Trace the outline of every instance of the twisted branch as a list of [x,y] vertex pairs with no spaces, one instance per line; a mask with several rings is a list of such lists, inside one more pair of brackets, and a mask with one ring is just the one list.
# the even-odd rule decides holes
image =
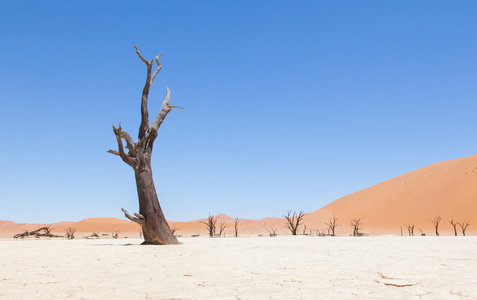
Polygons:
[[145,220],[144,216],[141,215],[135,212],[133,217],[128,211],[123,208],[121,208],[126,217],[127,218],[132,221],[137,223],[142,226],[145,224]]
[[122,132],[121,124],[120,126],[119,124],[119,128],[112,126],[117,140],[118,146],[118,150],[120,151],[109,150],[108,153],[119,155],[125,163],[126,163],[132,167],[134,167],[135,163],[135,160],[129,155],[124,152],[124,147],[122,142],[122,138],[125,138],[131,154],[131,150],[135,152],[134,144],[133,142],[131,147],[130,143],[132,140],[130,137],[126,132]]

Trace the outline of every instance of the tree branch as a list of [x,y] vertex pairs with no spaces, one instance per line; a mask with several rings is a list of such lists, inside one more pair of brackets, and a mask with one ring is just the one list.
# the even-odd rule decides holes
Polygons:
[[146,148],[151,150],[153,145],[153,143],[157,136],[157,132],[167,115],[173,108],[183,109],[185,108],[181,107],[169,105],[170,97],[170,91],[168,87],[167,90],[166,96],[162,104],[161,110],[155,119],[148,131],[147,135]]
[[118,149],[119,151],[117,152],[113,150],[109,150],[108,153],[119,155],[125,163],[126,163],[132,167],[134,167],[135,163],[135,160],[130,156],[124,152],[124,147],[122,141],[122,132],[123,134],[120,124],[118,129],[113,126],[112,125],[114,134],[115,133],[118,145]]
[[162,68],[162,66],[159,60],[159,57],[163,56],[162,55],[162,53],[158,55],[155,58],[155,60],[158,66],[157,67],[155,71],[150,80],[150,84],[151,86],[155,78],[158,73]]
[[141,104],[141,122],[138,135],[139,140],[143,139],[146,135],[146,133],[149,127],[148,109],[147,107],[148,95],[151,83],[152,83],[151,78],[151,72],[152,68],[153,60],[149,61],[145,60],[142,56],[139,51],[139,46],[134,46],[135,49],[138,56],[147,66],[147,76],[145,84],[142,95]]
[[126,149],[130,150],[129,151],[129,155],[133,157],[137,156],[136,155],[136,149],[134,141],[132,139],[128,133],[124,131],[121,132],[121,137],[125,140],[127,144]]
[[145,224],[144,216],[143,216],[139,214],[135,213],[133,214],[137,217],[132,216],[128,211],[123,208],[121,208],[121,209],[125,215],[125,217],[132,221],[137,223],[142,226]]
[[135,45],[134,47],[136,50],[136,52],[139,58],[147,65],[152,64],[152,61],[148,61],[142,57],[142,56],[139,51],[139,45]]

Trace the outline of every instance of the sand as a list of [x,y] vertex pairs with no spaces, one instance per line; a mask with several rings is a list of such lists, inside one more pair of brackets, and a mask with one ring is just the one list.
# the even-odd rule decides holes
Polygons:
[[280,236],[276,237],[202,238],[181,238],[182,246],[139,246],[139,239],[59,240],[0,240],[0,299],[260,299],[450,299],[477,298],[477,236],[461,237],[420,237],[381,236],[377,237],[335,237]]

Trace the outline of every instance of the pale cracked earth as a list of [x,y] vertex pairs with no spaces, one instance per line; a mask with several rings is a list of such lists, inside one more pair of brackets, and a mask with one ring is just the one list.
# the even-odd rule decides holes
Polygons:
[[381,236],[377,237],[335,237],[280,236],[276,237],[202,238],[183,238],[179,246],[140,246],[140,240],[125,239],[75,240],[0,240],[0,299],[222,299],[344,299],[348,298],[369,299],[477,299],[477,237],[420,237]]

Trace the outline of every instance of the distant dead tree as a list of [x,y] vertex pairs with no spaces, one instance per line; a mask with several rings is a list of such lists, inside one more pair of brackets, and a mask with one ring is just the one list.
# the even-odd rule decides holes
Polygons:
[[[151,163],[153,144],[158,135],[158,130],[168,114],[175,108],[183,108],[170,105],[170,91],[167,87],[167,92],[159,113],[154,120],[151,125],[149,120],[148,103],[149,90],[154,80],[162,67],[159,58],[161,54],[157,55],[154,60],[147,60],[143,58],[139,51],[139,46],[135,46],[137,56],[147,67],[147,75],[141,98],[141,121],[138,132],[138,141],[135,143],[127,131],[122,131],[121,125],[117,128],[113,125],[113,131],[117,140],[118,150],[109,150],[108,152],[118,156],[134,170],[139,203],[139,212],[132,215],[128,213],[124,208],[122,210],[127,218],[137,223],[142,227],[144,240],[143,244],[156,244],[160,245],[179,244],[178,240],[172,233],[164,215],[158,199],[153,179]],[[157,66],[154,72],[151,72],[155,61]],[[122,143],[124,139],[126,146]]]
[[311,228],[309,232],[310,233],[306,233],[307,227],[304,223],[303,228],[302,234],[305,235],[311,234]]
[[420,227],[419,230],[421,232],[421,236],[426,236],[426,235],[421,229]]
[[66,235],[67,239],[74,239],[74,236],[76,229],[77,228],[69,227],[65,229],[66,231]]
[[237,237],[238,237],[238,225],[240,222],[241,221],[237,218],[236,217],[234,224],[234,229],[235,233],[234,236]]
[[458,224],[458,222],[455,222],[452,218],[449,222],[453,227],[455,236],[459,235],[457,234],[457,230],[456,228]]
[[33,231],[29,232],[25,230],[25,232],[17,234],[14,235],[14,238],[24,238],[30,236],[35,236],[36,238],[45,237],[56,237],[54,238],[65,237],[52,234],[53,228],[51,228],[51,225],[50,225],[39,228]]
[[277,236],[276,231],[277,229],[273,226],[272,225],[270,229],[269,229],[265,227],[265,229],[269,232],[269,236],[272,237],[273,237]]
[[436,216],[433,220],[431,220],[435,227],[435,232],[436,236],[439,236],[438,229],[439,224],[441,220],[441,217],[440,216]]
[[358,218],[359,219],[355,219],[351,221],[351,225],[353,226],[353,236],[358,236],[360,235],[359,230],[363,229],[359,226],[363,225],[360,223],[360,219]]
[[228,227],[228,224],[224,223],[226,222],[221,222],[219,225],[219,232],[218,237],[222,237],[225,229],[226,228]]
[[464,222],[459,222],[457,223],[461,228],[463,236],[467,235],[465,233],[465,232],[467,228],[470,224],[470,221],[462,221]]
[[205,222],[204,221],[198,222],[204,224],[205,224],[210,237],[212,238],[215,237],[216,233],[216,229],[217,217],[215,216],[211,216],[209,213],[209,216]]
[[406,226],[408,230],[409,236],[414,236],[414,231],[415,225],[411,223],[410,223],[406,225],[405,223],[405,227]]
[[176,232],[180,230],[181,229],[175,226],[174,226],[172,227],[171,228],[171,232],[174,236]]
[[283,215],[287,222],[284,226],[291,231],[292,235],[297,235],[297,231],[303,218],[305,214],[304,211],[300,211],[297,215],[296,211],[292,214],[291,210],[287,210],[287,215]]
[[333,214],[334,215],[330,218],[328,223],[326,223],[324,224],[328,226],[328,232],[331,236],[335,236],[335,229],[337,226],[341,226],[338,223],[338,218]]

